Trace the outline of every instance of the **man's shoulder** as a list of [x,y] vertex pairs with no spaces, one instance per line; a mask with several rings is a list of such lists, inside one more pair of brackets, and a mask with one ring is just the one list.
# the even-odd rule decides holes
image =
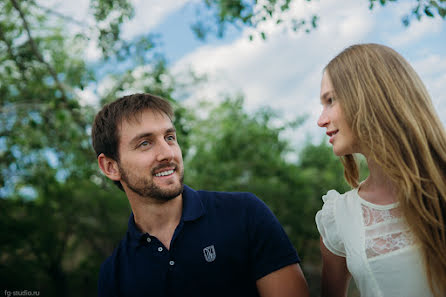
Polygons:
[[251,199],[255,199],[257,198],[253,193],[249,192],[232,192],[218,191],[198,190],[197,193],[201,196],[206,198],[215,199],[231,199],[236,200]]
[[250,192],[233,192],[221,191],[199,190],[195,190],[187,187],[188,191],[192,192],[199,197],[205,204],[210,203],[215,203],[225,205],[230,205],[234,204],[238,206],[242,205],[261,204],[263,203],[256,195]]
[[126,240],[125,236],[114,249],[110,256],[109,256],[105,259],[101,265],[100,272],[101,275],[106,274],[108,274],[116,267],[120,260],[119,260],[125,251]]
[[198,190],[193,190],[189,188],[188,189],[194,192],[196,196],[200,199],[203,206],[206,211],[214,211],[220,214],[227,214],[233,216],[237,216],[241,219],[255,217],[258,215],[262,216],[271,214],[271,211],[267,205],[259,198],[254,194],[250,192],[228,192],[220,191]]
[[98,297],[107,296],[107,297],[120,295],[117,292],[118,285],[117,281],[117,277],[121,268],[121,263],[126,263],[127,261],[122,257],[126,250],[125,243],[126,237],[124,237],[114,249],[111,255],[107,257],[105,261],[101,264],[99,273],[98,284]]

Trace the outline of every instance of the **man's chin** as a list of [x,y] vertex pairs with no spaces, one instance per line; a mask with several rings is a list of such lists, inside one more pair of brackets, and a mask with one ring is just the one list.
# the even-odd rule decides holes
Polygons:
[[181,194],[182,194],[184,186],[185,185],[181,184],[179,185],[173,189],[160,189],[162,188],[153,189],[152,193],[149,194],[151,195],[148,195],[148,198],[152,198],[159,201],[169,201],[177,197]]

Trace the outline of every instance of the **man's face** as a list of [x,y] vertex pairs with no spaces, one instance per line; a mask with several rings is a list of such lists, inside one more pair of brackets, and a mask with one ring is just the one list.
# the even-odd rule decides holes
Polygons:
[[177,142],[175,129],[171,121],[167,115],[148,110],[143,112],[138,121],[134,120],[129,122],[125,120],[120,124],[119,131],[120,138],[119,145],[119,163],[120,181],[127,193],[132,192],[141,197],[148,198],[160,201],[167,201],[176,197],[182,193],[184,172],[182,156],[181,150]]

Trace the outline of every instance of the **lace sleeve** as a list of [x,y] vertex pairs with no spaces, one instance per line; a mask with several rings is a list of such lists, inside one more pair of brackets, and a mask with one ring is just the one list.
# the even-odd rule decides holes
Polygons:
[[330,250],[333,254],[344,257],[346,256],[344,245],[338,230],[335,213],[336,209],[336,200],[339,199],[340,195],[337,191],[333,190],[329,190],[322,198],[324,202],[322,209],[318,211],[315,218],[317,227],[324,243],[328,250]]

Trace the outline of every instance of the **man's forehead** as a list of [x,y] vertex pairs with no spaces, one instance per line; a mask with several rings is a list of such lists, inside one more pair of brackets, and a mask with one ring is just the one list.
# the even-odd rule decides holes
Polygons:
[[159,121],[166,119],[170,121],[172,120],[164,113],[164,112],[156,110],[143,110],[132,113],[133,114],[124,115],[120,123],[121,126],[126,123],[131,125],[140,124],[144,120],[150,119],[161,120]]
[[[123,118],[117,126],[119,142],[122,143],[123,139],[129,140],[126,138],[132,138],[132,136],[125,132],[136,133],[155,133],[164,132],[168,130],[175,129],[171,120],[167,115],[161,112],[148,110],[146,111],[139,112],[127,117]],[[145,121],[149,121],[153,122],[152,125],[147,125],[141,126]]]

